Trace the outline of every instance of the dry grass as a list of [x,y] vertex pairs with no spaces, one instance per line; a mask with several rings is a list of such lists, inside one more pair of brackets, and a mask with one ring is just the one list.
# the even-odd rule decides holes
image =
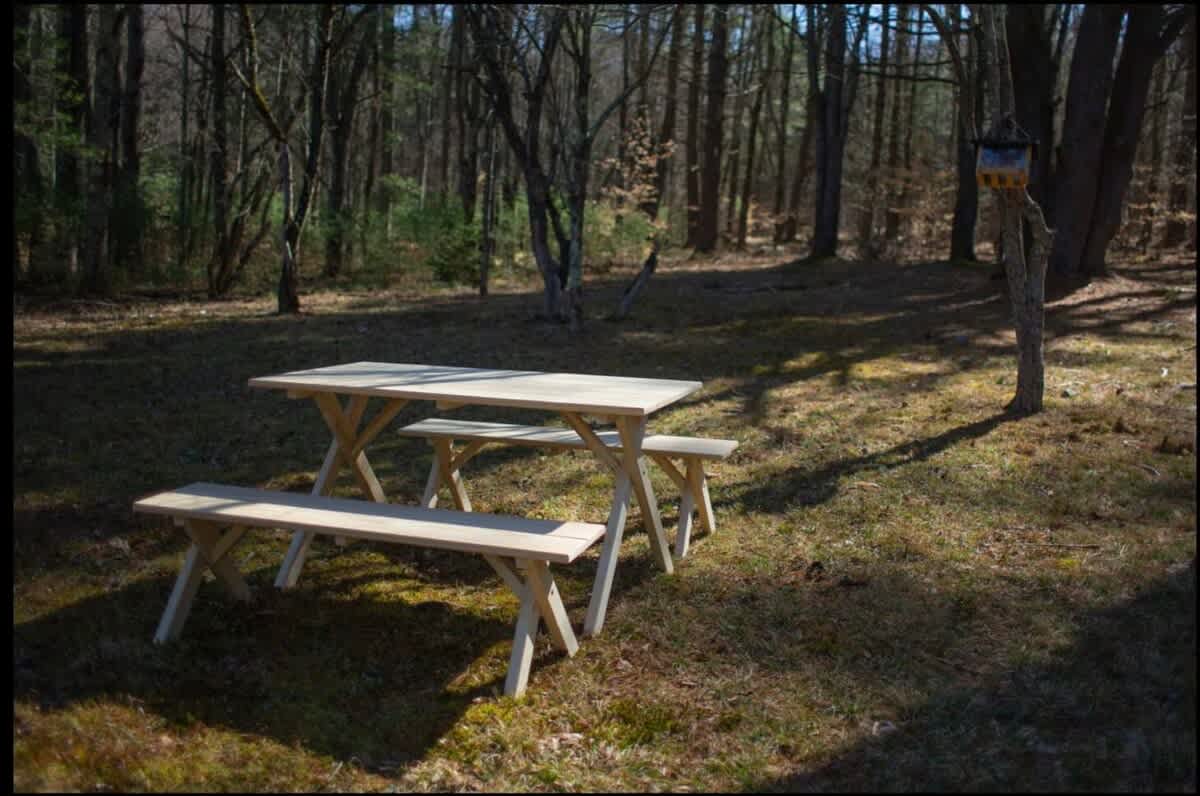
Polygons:
[[[631,322],[592,321],[580,337],[530,320],[538,297],[513,285],[484,301],[463,292],[309,293],[303,317],[274,318],[269,298],[220,303],[134,300],[21,309],[14,320],[14,788],[18,790],[846,790],[1074,789],[1195,790],[1196,305],[1194,264],[1181,258],[1130,265],[1049,309],[1046,412],[1016,421],[1000,412],[1013,391],[1014,355],[1007,306],[987,269],[928,264],[782,264],[784,253],[664,264]],[[738,438],[742,446],[711,474],[719,533],[701,537],[672,577],[654,565],[635,508],[604,633],[566,660],[543,637],[525,698],[500,697],[517,603],[478,558],[365,545],[317,547],[298,589],[282,595],[270,586],[287,540],[263,532],[236,552],[257,596],[243,612],[211,585],[202,589],[182,642],[161,649],[149,643],[184,547],[168,524],[130,514],[137,496],[199,479],[307,491],[328,440],[315,408],[245,387],[250,376],[359,359],[701,379],[706,389],[653,419],[656,431]],[[466,473],[476,510],[601,520],[612,484],[588,456],[511,449],[482,454]],[[382,435],[371,458],[391,499],[412,503],[420,493],[429,454],[422,442]],[[557,572],[569,613],[580,624],[596,563],[595,554]],[[592,316],[614,306],[624,273],[588,289]],[[539,413],[463,410],[462,417],[541,422]],[[654,471],[666,524],[675,522],[674,487]],[[431,408],[413,405],[396,422],[424,417]]]

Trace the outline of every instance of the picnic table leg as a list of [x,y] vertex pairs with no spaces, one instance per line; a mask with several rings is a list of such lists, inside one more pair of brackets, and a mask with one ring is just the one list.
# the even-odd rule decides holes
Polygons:
[[[326,495],[332,491],[340,466],[348,462],[367,495],[377,502],[386,502],[386,498],[364,452],[365,448],[408,401],[397,399],[389,401],[359,434],[358,430],[370,396],[358,395],[350,397],[344,411],[335,395],[328,393],[314,393],[312,396],[333,436],[320,471],[311,491],[312,495]],[[310,532],[296,531],[275,580],[276,588],[294,587],[301,573],[308,550],[315,535]],[[344,546],[348,540],[340,536],[335,539],[339,546]]]
[[617,426],[622,442],[622,452],[623,466],[631,478],[634,492],[641,508],[643,520],[650,540],[651,549],[664,571],[669,574],[673,572],[672,556],[662,525],[657,503],[647,472],[645,460],[641,448],[646,426],[646,418],[617,417]]

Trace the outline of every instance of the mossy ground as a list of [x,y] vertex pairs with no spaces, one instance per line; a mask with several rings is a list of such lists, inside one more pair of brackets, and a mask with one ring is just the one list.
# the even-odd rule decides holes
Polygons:
[[[629,321],[599,319],[617,301],[624,272],[588,286],[589,322],[579,336],[535,320],[537,287],[509,286],[485,300],[457,291],[307,292],[305,315],[277,318],[270,298],[218,302],[131,299],[20,308],[14,319],[14,788],[18,790],[728,790],[1195,789],[1196,271],[1187,257],[1131,264],[1048,308],[1046,411],[1020,420],[1003,414],[1014,387],[1015,354],[1006,298],[986,265],[796,263],[784,252],[663,264]],[[185,545],[167,522],[130,513],[137,496],[200,479],[307,492],[329,439],[314,406],[245,386],[251,376],[362,359],[703,380],[705,389],[653,417],[652,430],[739,439],[740,448],[710,471],[718,533],[698,536],[672,577],[656,568],[634,507],[604,632],[566,660],[541,636],[528,693],[518,700],[500,697],[517,603],[480,558],[367,544],[317,544],[298,588],[285,594],[271,588],[287,536],[258,532],[234,553],[257,595],[249,609],[230,602],[214,582],[203,586],[182,641],[162,648],[150,643]],[[588,455],[496,448],[467,465],[467,484],[477,511],[603,521],[612,483]],[[424,443],[384,433],[368,452],[389,498],[412,504],[421,493],[430,453]],[[576,628],[583,620],[597,552],[555,573]],[[673,531],[678,502],[672,482],[652,468],[666,526]],[[540,422],[554,419],[534,412],[461,409],[462,418]],[[395,423],[432,415],[432,406],[409,405]],[[357,495],[346,477],[337,494]]]

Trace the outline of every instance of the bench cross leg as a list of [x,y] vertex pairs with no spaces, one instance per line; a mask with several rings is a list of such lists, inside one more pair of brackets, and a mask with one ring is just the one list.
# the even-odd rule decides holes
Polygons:
[[247,528],[236,526],[221,534],[215,524],[189,519],[182,522],[184,529],[192,541],[154,636],[155,643],[162,644],[178,638],[189,615],[205,569],[210,569],[239,601],[248,601],[251,597],[250,589],[227,554],[245,534]]
[[[539,622],[544,621],[554,643],[570,657],[578,651],[578,643],[556,585],[553,580],[546,562],[536,560],[516,561],[510,558],[487,555],[486,559],[518,597],[520,605],[504,692],[508,696],[519,696],[527,687]],[[524,568],[525,578],[521,577],[518,568]]]

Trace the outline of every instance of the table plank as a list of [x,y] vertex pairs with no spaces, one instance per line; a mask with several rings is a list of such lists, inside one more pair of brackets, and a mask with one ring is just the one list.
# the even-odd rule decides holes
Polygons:
[[556,373],[373,362],[364,361],[250,379],[250,387],[303,392],[325,392],[453,402],[467,404],[514,407],[604,415],[645,416],[700,389],[701,382],[585,374]]

